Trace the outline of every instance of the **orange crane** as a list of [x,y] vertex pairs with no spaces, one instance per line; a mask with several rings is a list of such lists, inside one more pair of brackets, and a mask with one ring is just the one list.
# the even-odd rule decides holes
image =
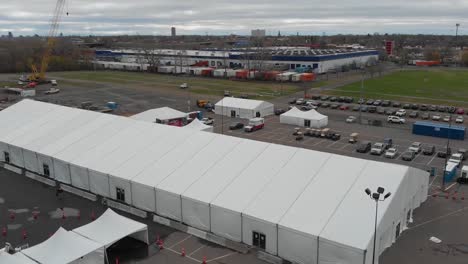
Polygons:
[[39,69],[34,63],[31,63],[31,67],[32,73],[27,79],[32,82],[42,83],[46,82],[46,78],[45,74],[47,70],[52,52],[53,48],[55,45],[60,19],[63,13],[65,5],[65,0],[57,0],[50,27],[49,32],[47,39],[47,43],[46,48],[43,54]]

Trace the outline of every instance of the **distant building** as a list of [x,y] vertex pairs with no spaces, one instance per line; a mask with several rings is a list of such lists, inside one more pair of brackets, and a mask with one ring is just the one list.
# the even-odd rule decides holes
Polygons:
[[176,28],[175,27],[171,27],[171,36],[174,37],[176,36]]
[[254,37],[265,37],[266,35],[266,30],[262,29],[255,29],[251,31],[251,36]]

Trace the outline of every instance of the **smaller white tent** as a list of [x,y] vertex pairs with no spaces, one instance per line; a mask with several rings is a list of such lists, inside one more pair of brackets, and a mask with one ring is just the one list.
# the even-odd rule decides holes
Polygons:
[[183,127],[186,128],[200,131],[213,132],[213,126],[210,126],[205,124],[198,119],[196,117],[192,122],[185,126]]
[[288,124],[298,126],[316,128],[322,128],[328,125],[328,117],[319,113],[314,109],[307,111],[302,111],[294,107],[286,112],[280,115],[280,123],[284,124]]
[[236,117],[249,119],[257,117],[263,117],[275,114],[274,113],[274,105],[268,102],[257,100],[246,99],[230,97],[224,97],[223,99],[216,103],[215,107],[214,112],[219,115],[223,115],[231,117]]
[[103,245],[83,237],[74,232],[68,231],[60,227],[55,234],[45,241],[35,246],[26,249],[22,251],[23,254],[39,263],[56,264],[61,264],[72,263],[80,259],[85,263],[86,263],[85,259],[93,260],[87,263],[104,263],[104,249]]
[[173,109],[169,107],[160,107],[162,108],[157,108],[148,110],[132,116],[130,118],[137,120],[150,122],[155,123],[162,123],[166,124],[168,121],[185,119],[187,116],[187,114],[183,112]]

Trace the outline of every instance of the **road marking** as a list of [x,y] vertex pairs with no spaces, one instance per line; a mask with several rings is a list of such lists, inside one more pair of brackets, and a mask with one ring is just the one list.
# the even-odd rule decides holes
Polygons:
[[451,188],[457,184],[458,183],[453,183],[453,184],[446,188],[445,191],[447,191]]
[[173,102],[174,102],[178,101],[175,99],[163,97],[159,97],[159,99]]
[[191,252],[188,256],[191,256],[198,251],[207,246],[204,245],[200,247],[195,250],[196,251]]
[[432,219],[419,224],[414,226],[408,229],[415,229],[415,228],[423,226],[436,221],[439,220],[446,218],[455,214],[461,212],[465,211],[468,207],[464,207],[464,208],[459,209],[444,215],[436,217]]
[[432,156],[432,157],[428,163],[425,165],[427,165],[431,164],[434,159],[435,159],[436,155],[435,152]]
[[432,187],[433,183],[434,183],[438,176],[437,173],[434,177],[434,178],[430,184],[429,187]]
[[180,241],[169,247],[170,248],[172,248],[182,243],[188,239],[192,237],[192,235],[190,235]]
[[314,144],[311,146],[316,146],[323,142],[327,141],[323,139]]
[[206,263],[210,262],[224,258],[228,257],[237,253],[238,252],[232,252],[227,254],[226,254],[222,256],[205,261],[208,262]]
[[[185,258],[187,258],[197,263],[200,263],[203,262],[194,258],[189,255],[186,255]],[[170,248],[166,248],[162,250],[167,250],[176,254],[180,256],[181,254],[181,252],[179,252]]]

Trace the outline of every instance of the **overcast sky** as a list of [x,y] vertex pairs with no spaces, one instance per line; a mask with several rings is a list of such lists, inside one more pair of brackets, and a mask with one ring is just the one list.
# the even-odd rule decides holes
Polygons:
[[[348,33],[364,34],[377,32],[381,33],[440,34],[455,34],[455,23],[461,23],[460,34],[468,32],[464,27],[468,27],[468,0],[319,0],[187,0],[67,0],[65,10],[69,15],[63,14],[59,31],[65,34],[94,35],[142,34],[170,35],[170,26],[175,26],[179,34],[250,34],[250,30],[257,28],[266,29],[269,34],[276,35],[279,30],[284,34],[315,34],[313,35]],[[0,35],[11,31],[16,35],[47,34],[49,26],[49,22],[57,0],[2,0],[0,7]]]

